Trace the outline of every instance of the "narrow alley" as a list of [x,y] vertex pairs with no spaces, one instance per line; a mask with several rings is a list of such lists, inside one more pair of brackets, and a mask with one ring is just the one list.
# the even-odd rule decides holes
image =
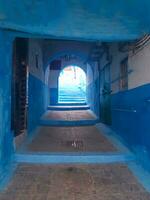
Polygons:
[[[79,110],[71,111],[69,106],[69,110],[63,111],[54,110],[50,110],[43,116],[42,120],[49,120],[54,122],[53,124],[39,127],[34,134],[34,137],[29,139],[18,151],[16,155],[19,164],[16,169],[12,179],[7,188],[0,195],[1,200],[15,199],[16,200],[23,199],[21,200],[36,199],[40,200],[49,199],[67,199],[71,200],[78,199],[84,199],[88,200],[97,199],[103,200],[114,199],[123,200],[127,199],[138,200],[136,199],[146,200],[150,199],[150,195],[136,179],[129,167],[129,163],[134,161],[133,155],[126,150],[117,146],[117,143],[112,143],[111,139],[101,130],[96,125],[94,115],[88,110]],[[81,120],[92,120],[95,124],[91,125],[83,125]],[[67,126],[67,122],[71,121],[72,125]],[[75,124],[78,120],[81,124],[81,126]],[[56,125],[55,121],[58,121],[62,123]],[[66,122],[64,127],[62,124]]]
[[150,200],[150,74],[150,0],[128,0],[124,1],[116,0],[97,0],[93,1],[87,0],[24,0],[18,1],[0,0],[0,200]]

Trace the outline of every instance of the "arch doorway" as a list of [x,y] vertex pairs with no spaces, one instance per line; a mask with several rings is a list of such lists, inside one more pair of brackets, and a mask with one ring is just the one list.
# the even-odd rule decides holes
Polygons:
[[59,76],[58,91],[58,103],[86,103],[86,75],[85,73],[80,67],[76,66],[67,66],[61,71]]

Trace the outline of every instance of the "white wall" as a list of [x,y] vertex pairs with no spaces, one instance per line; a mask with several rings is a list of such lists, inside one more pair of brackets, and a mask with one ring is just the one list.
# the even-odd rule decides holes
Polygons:
[[49,61],[57,55],[58,55],[64,52],[65,53],[77,53],[79,57],[82,57],[82,60],[85,62],[87,60],[92,47],[93,47],[93,43],[89,42],[72,41],[54,40],[45,40],[43,44],[44,54],[44,63],[46,68],[49,63]]
[[[33,75],[39,79],[44,82],[45,78],[44,78],[43,61],[42,43],[42,40],[36,39],[29,39],[29,51],[28,58],[29,64],[28,62],[29,68],[29,72]],[[36,55],[38,55],[38,68],[36,68]]]
[[88,64],[87,65],[87,86],[91,84],[93,80],[93,75],[94,77],[93,72],[91,66]]
[[133,71],[129,77],[129,89],[137,87],[141,85],[147,84],[150,83],[150,41],[144,48],[139,51],[138,51],[134,53],[130,53],[129,58],[129,62],[128,60],[129,65],[129,69],[132,69]]
[[49,80],[49,84],[48,82],[50,88],[58,88],[58,80],[60,72],[60,70],[50,70]]
[[123,53],[119,52],[118,47],[118,43],[112,43],[110,46],[110,54],[112,57],[112,61],[110,69],[110,76],[111,74],[110,78],[112,83],[111,82],[111,87],[112,93],[115,93],[119,91],[119,85],[120,69],[120,65],[121,61],[127,57],[128,55],[128,53]]
[[[119,86],[120,69],[120,65],[121,61],[127,57],[128,57],[128,72],[129,70],[128,79],[128,89],[132,89],[140,86],[146,84],[150,83],[150,42],[149,42],[142,48],[136,52],[131,51],[129,52],[124,53],[120,52],[118,46],[120,45],[116,43],[114,43],[110,44],[110,48],[109,50],[111,57],[112,55],[111,72],[111,85],[112,93],[116,93],[120,91]],[[106,61],[106,59],[103,55],[103,57],[101,60],[101,68],[105,65]]]

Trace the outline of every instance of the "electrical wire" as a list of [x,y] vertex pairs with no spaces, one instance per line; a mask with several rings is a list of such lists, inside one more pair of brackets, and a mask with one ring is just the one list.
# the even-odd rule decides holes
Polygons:
[[120,52],[124,52],[135,51],[140,49],[146,45],[150,40],[150,35],[148,34],[144,35],[141,39],[131,42],[129,42],[121,43],[119,46],[119,50]]

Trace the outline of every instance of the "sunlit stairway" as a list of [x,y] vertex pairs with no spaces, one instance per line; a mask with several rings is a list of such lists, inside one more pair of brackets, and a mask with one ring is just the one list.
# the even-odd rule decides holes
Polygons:
[[86,95],[84,91],[79,87],[67,86],[69,87],[65,86],[67,87],[63,87],[59,89],[59,98],[58,102],[61,103],[85,103],[86,101]]

